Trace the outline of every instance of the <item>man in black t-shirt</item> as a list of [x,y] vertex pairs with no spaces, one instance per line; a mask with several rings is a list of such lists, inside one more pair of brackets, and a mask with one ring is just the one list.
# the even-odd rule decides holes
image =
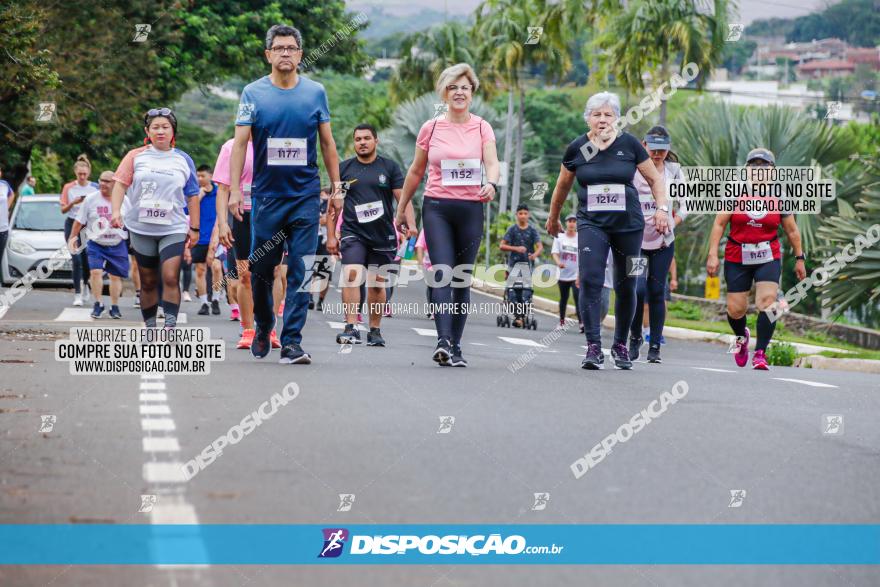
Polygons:
[[[336,337],[337,344],[359,344],[361,340],[356,324],[360,294],[359,284],[367,277],[367,307],[370,329],[367,339],[368,346],[385,346],[379,328],[385,301],[385,277],[379,267],[392,265],[399,242],[393,223],[395,215],[394,202],[400,198],[404,177],[398,165],[391,160],[376,154],[378,139],[375,129],[370,124],[359,124],[353,133],[356,156],[340,163],[340,174],[344,196],[341,205],[338,199],[333,201],[332,216],[327,223],[327,248],[331,254],[341,253],[345,283],[342,294],[346,318],[345,330]],[[408,226],[415,226],[414,212],[411,204],[406,211]],[[342,217],[341,231],[337,242],[336,221],[341,208]],[[364,274],[367,267],[370,271],[369,277]]]

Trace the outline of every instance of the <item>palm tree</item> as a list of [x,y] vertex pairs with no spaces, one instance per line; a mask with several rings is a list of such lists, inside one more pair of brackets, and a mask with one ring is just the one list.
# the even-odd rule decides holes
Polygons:
[[435,82],[441,72],[451,65],[464,62],[477,68],[476,53],[472,48],[467,29],[460,22],[452,21],[407,36],[401,44],[402,59],[390,83],[392,102],[397,104],[434,90]]
[[[631,0],[623,10],[601,18],[608,23],[595,41],[596,47],[608,51],[608,59],[602,63],[628,91],[635,92],[644,89],[644,78],[649,75],[654,86],[670,79],[674,62],[680,59],[682,65],[693,62],[699,69],[698,85],[708,78],[715,64],[720,61],[727,31],[727,13],[729,5],[728,0],[711,0],[711,13],[707,2],[696,0]],[[660,124],[666,124],[666,101],[660,105]]]
[[[774,152],[778,166],[818,166],[823,177],[837,177],[837,200],[822,204],[822,217],[828,216],[837,211],[838,215],[849,215],[864,186],[871,183],[852,170],[843,174],[835,172],[835,165],[846,161],[857,147],[849,131],[824,124],[820,121],[806,117],[794,110],[786,107],[774,106],[764,108],[732,106],[720,101],[704,98],[681,113],[672,132],[674,149],[684,166],[738,166],[744,164],[747,153],[753,148],[764,147]],[[714,216],[701,214],[690,216],[677,233],[677,247],[688,251],[684,266],[688,272],[701,273],[701,266],[705,256],[709,229]],[[819,246],[819,238],[816,232],[820,217],[815,215],[798,215],[797,220],[805,249],[810,252]]]
[[[570,36],[567,15],[563,5],[545,0],[486,0],[476,9],[476,21],[472,36],[480,39],[480,55],[482,62],[502,80],[508,91],[508,105],[506,123],[506,134],[503,159],[506,166],[510,170],[511,150],[515,149],[510,209],[515,209],[520,196],[523,165],[524,132],[511,132],[511,129],[522,129],[524,125],[525,92],[522,83],[522,70],[526,64],[545,64],[547,78],[561,78],[571,67],[568,45]],[[508,186],[510,175],[502,188],[499,201],[500,211],[507,210]],[[518,94],[517,123],[513,126],[514,94]],[[533,33],[537,29],[541,30],[540,35]]]

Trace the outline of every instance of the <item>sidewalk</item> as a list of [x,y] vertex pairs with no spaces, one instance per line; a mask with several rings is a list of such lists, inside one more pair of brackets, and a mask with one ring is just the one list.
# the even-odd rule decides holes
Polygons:
[[[854,351],[832,347],[795,342],[789,342],[800,355],[808,355],[797,359],[794,366],[808,368],[863,372],[880,374],[880,361],[864,359],[839,359],[814,354],[825,351],[833,351],[843,353],[850,353]],[[734,334],[724,334],[670,326],[665,326],[663,332],[665,337],[683,340],[711,342],[730,346],[735,340]],[[558,302],[538,296],[533,296],[533,305],[536,311],[556,318],[558,314]],[[502,299],[503,288],[496,286],[490,286],[483,280],[474,277],[474,288],[484,293]],[[614,328],[615,318],[609,314],[602,325],[608,328]],[[572,318],[576,316],[574,306],[568,305],[567,316]],[[750,349],[754,349],[756,340],[753,336],[749,343]]]

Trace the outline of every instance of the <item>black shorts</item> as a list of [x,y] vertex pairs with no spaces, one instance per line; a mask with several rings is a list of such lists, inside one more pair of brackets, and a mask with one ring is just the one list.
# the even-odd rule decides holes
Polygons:
[[361,241],[355,237],[347,237],[341,241],[340,248],[341,257],[343,265],[358,265],[365,266],[393,264],[396,255],[396,251],[375,250],[368,244]]
[[209,244],[197,244],[191,248],[191,261],[193,264],[200,263],[205,263],[207,259]]
[[248,259],[251,252],[251,228],[250,223],[251,215],[250,211],[242,211],[242,221],[238,221],[233,218],[231,226],[232,234],[234,241],[235,257],[240,260],[244,260]]
[[758,265],[747,265],[726,260],[724,262],[724,276],[728,293],[732,293],[749,292],[753,284],[759,282],[772,282],[779,283],[781,275],[781,261],[777,259]]
[[315,254],[321,256],[326,255],[330,255],[326,247],[326,243],[322,241],[320,235],[319,235],[317,248]]

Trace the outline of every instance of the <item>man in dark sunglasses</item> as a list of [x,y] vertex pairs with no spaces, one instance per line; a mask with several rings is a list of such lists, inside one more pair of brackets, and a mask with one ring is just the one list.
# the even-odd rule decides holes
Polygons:
[[272,69],[270,74],[246,86],[241,95],[230,165],[230,212],[240,221],[239,205],[242,200],[240,182],[249,139],[253,145],[253,182],[251,188],[252,253],[259,250],[261,255],[251,255],[251,276],[254,310],[255,334],[250,349],[255,358],[265,358],[272,348],[270,336],[275,322],[272,293],[273,273],[286,247],[288,252],[287,291],[284,303],[281,360],[282,364],[309,364],[312,357],[301,348],[302,330],[306,322],[309,293],[302,287],[306,271],[303,255],[313,255],[317,245],[320,198],[320,179],[317,161],[317,149],[319,141],[325,169],[333,186],[339,183],[339,159],[331,131],[328,101],[323,86],[298,74],[297,69],[302,58],[302,35],[295,27],[276,24],[267,31],[265,56]]

